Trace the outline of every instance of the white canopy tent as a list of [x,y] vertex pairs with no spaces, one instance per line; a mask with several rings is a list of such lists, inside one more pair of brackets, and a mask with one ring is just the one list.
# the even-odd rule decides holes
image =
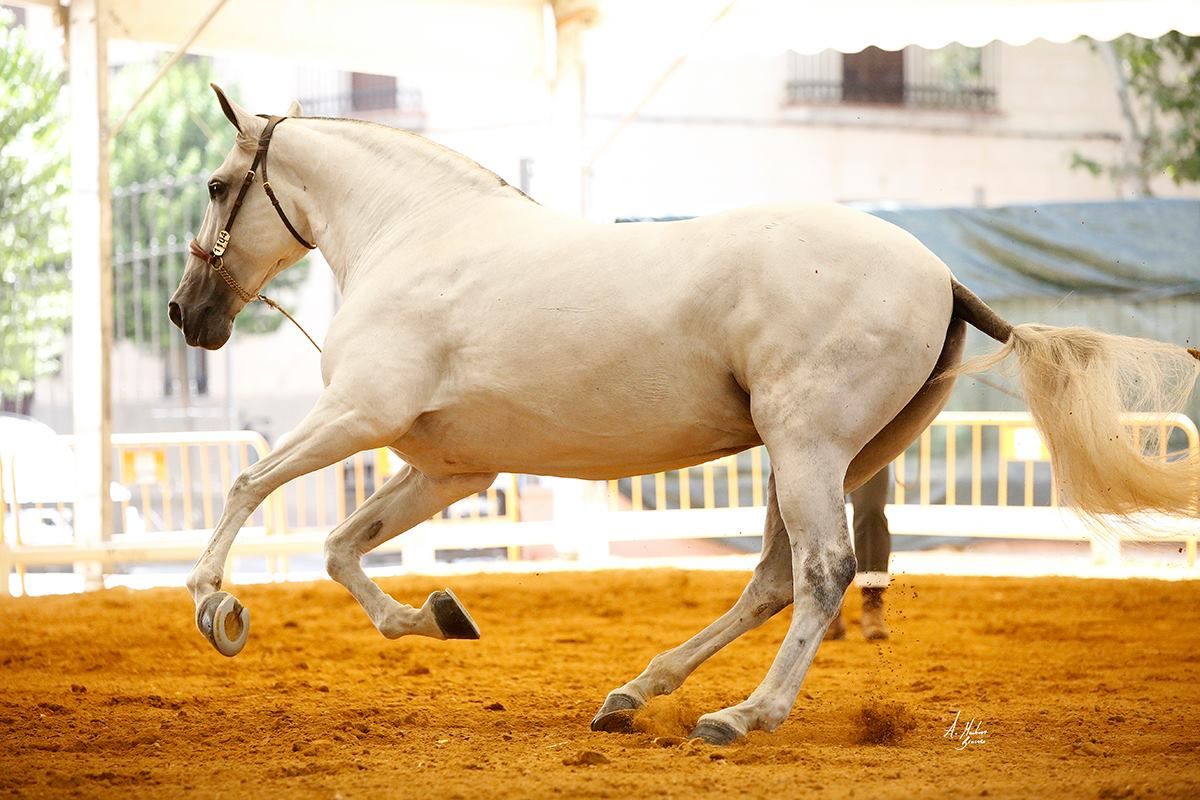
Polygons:
[[[325,63],[345,70],[412,75],[435,71],[504,73],[544,79],[555,106],[555,136],[562,140],[564,152],[581,159],[580,77],[590,47],[661,53],[664,73],[647,76],[647,98],[696,50],[813,53],[830,48],[852,53],[871,45],[893,50],[914,44],[933,49],[954,42],[978,46],[997,39],[1019,45],[1040,37],[1061,43],[1083,35],[1106,41],[1127,32],[1151,38],[1171,30],[1200,35],[1200,2],[1192,0],[848,0],[837,3],[789,0],[60,0],[14,0],[58,9],[67,31],[71,103],[74,322],[73,329],[74,421],[79,482],[75,515],[76,534],[83,543],[107,540],[112,525],[107,500],[110,477],[110,367],[112,332],[108,159],[110,116],[107,100],[106,42],[111,39],[154,43],[175,51],[251,53]],[[118,119],[129,109],[113,109]]]

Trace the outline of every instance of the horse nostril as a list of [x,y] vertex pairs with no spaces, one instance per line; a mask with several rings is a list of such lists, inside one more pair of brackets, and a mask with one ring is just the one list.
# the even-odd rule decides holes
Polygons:
[[171,301],[168,305],[168,312],[170,320],[174,325],[182,330],[183,324],[183,314],[181,308],[178,303]]

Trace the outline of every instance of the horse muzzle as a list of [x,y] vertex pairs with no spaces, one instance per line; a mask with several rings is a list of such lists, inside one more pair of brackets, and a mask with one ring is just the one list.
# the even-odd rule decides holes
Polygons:
[[214,350],[221,348],[229,340],[232,330],[233,320],[220,309],[212,305],[194,305],[179,302],[178,297],[173,297],[168,304],[168,315],[172,323],[184,333],[186,343],[190,346]]

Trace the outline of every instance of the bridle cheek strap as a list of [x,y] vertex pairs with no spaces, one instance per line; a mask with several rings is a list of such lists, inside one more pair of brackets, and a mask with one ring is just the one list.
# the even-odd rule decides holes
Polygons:
[[260,301],[281,313],[300,330],[320,353],[322,349],[300,324],[279,304],[265,295],[247,291],[223,265],[223,256],[231,241],[231,230],[257,172],[261,168],[264,190],[283,224],[296,241],[309,250],[316,249],[315,245],[308,242],[296,229],[289,220],[271,186],[267,174],[267,156],[269,146],[274,130],[286,117],[260,115],[267,119],[268,123],[260,136],[254,159],[243,181],[225,224],[218,234],[216,242],[211,250],[206,250],[193,238],[188,245],[190,253],[211,266],[233,292],[245,303]]

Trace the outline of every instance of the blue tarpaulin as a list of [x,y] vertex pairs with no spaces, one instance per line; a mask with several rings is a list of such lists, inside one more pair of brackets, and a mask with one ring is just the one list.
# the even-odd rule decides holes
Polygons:
[[[864,209],[912,233],[951,267],[957,278],[986,301],[1028,298],[1060,298],[1068,294],[1115,297],[1134,302],[1200,295],[1200,200],[1143,200],[1076,203],[1053,203],[992,208],[942,208]],[[653,218],[658,221],[688,219],[684,216]],[[617,222],[651,220],[626,218]]]
[[1140,200],[1085,203],[1067,203],[987,208],[936,208],[869,211],[911,232],[951,267],[957,278],[985,300],[1037,297],[1060,297],[1069,293],[1116,296],[1132,301],[1161,299],[1200,294],[1200,200]]

